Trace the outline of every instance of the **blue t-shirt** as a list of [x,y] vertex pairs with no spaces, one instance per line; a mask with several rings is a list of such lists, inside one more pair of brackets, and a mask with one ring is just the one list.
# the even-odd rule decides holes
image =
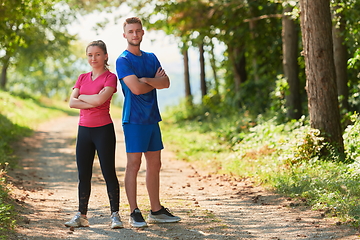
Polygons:
[[157,69],[161,66],[155,54],[142,51],[141,50],[142,56],[137,56],[126,50],[116,59],[116,69],[118,77],[122,87],[122,91],[124,96],[124,100],[122,122],[124,124],[128,123],[135,124],[154,124],[162,120],[161,118],[158,106],[156,88],[147,93],[138,95],[132,93],[123,80],[125,76],[135,75],[139,78],[146,77],[151,78],[155,77]]

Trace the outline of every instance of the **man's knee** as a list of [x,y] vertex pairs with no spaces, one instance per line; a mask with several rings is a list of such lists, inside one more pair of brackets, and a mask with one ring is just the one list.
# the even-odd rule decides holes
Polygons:
[[126,168],[127,173],[128,172],[136,172],[136,173],[140,170],[141,162],[142,161],[130,161],[128,160]]

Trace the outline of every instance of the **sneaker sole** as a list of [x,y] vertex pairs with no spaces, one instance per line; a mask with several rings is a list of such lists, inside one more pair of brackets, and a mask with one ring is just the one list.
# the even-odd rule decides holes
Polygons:
[[117,229],[124,228],[124,226],[122,225],[120,226],[111,226],[111,229]]
[[148,218],[148,222],[155,223],[175,223],[180,221],[182,219],[156,219],[149,216]]
[[89,227],[89,225],[79,225],[81,226],[77,225],[75,225],[63,224],[67,227],[72,227],[76,228],[83,227]]
[[143,224],[139,224],[131,223],[130,221],[130,225],[135,228],[143,228],[148,227],[147,223],[146,222]]

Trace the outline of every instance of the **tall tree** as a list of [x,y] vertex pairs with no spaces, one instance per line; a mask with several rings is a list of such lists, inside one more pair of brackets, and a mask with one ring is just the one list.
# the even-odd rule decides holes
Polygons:
[[183,48],[182,49],[183,58],[184,66],[184,76],[185,94],[185,98],[187,105],[192,106],[193,102],[193,97],[192,97],[190,80],[189,67],[188,47],[188,46],[184,44]]
[[333,45],[334,53],[334,57],[336,77],[337,87],[338,96],[340,97],[341,108],[346,111],[350,111],[349,106],[348,97],[349,99],[347,64],[348,59],[347,48],[345,44],[345,30],[346,24],[344,16],[341,10],[340,12],[339,0],[333,8],[333,39],[334,47]]
[[7,70],[11,63],[12,59],[15,55],[20,47],[25,47],[29,44],[27,38],[29,35],[34,37],[37,32],[41,30],[41,27],[49,23],[43,19],[43,15],[45,15],[52,10],[53,2],[48,0],[44,1],[40,0],[26,1],[21,1],[5,0],[0,3],[1,10],[0,11],[0,34],[3,38],[0,42],[0,50],[2,50],[4,54],[0,58],[0,63],[2,66],[0,84],[0,88],[5,89],[7,81]]
[[[276,77],[283,68],[280,60],[281,48],[281,22],[280,5],[274,1],[264,0],[253,1],[239,0],[176,0],[172,1],[154,0],[133,0],[130,5],[141,6],[150,2],[156,5],[153,10],[147,6],[146,11],[136,10],[148,22],[152,22],[152,28],[159,30],[164,30],[168,34],[180,37],[179,46],[183,41],[183,37],[188,36],[191,46],[198,49],[199,43],[195,40],[199,35],[203,38],[215,39],[227,47],[223,55],[223,59],[219,65],[218,75],[223,74],[223,82],[214,80],[214,84],[208,79],[208,87],[216,86],[220,90],[222,95],[219,99],[232,107],[249,106],[256,114],[264,111],[269,105],[270,93],[274,87]],[[210,49],[211,41],[205,41],[205,50]],[[253,26],[250,32],[250,25]]]
[[299,70],[298,59],[298,44],[299,36],[296,23],[291,17],[290,13],[292,12],[293,7],[288,5],[284,7],[282,22],[283,56],[283,65],[284,75],[287,81],[289,89],[285,96],[286,100],[287,117],[291,119],[299,119],[302,114],[301,98],[300,89]]
[[[98,0],[91,1],[85,0],[69,0],[65,1],[59,0],[25,0],[27,1],[2,0],[0,3],[0,35],[4,37],[0,43],[0,49],[1,53],[0,58],[1,71],[0,80],[0,88],[5,89],[7,84],[7,72],[9,67],[28,64],[28,69],[33,61],[39,61],[45,64],[47,56],[52,56],[60,53],[65,54],[69,53],[68,49],[71,42],[75,37],[70,35],[66,27],[70,23],[75,20],[77,14],[86,14],[95,10],[107,10],[113,7],[118,6],[124,1]],[[31,53],[31,58],[26,62],[19,62],[21,54]]]
[[[185,95],[186,103],[190,106],[192,106],[193,97],[191,92],[188,50],[189,50],[189,45],[192,41],[191,36],[196,30],[197,21],[193,21],[194,19],[198,19],[197,15],[202,13],[200,11],[196,11],[198,3],[199,2],[194,0],[177,2],[165,1],[151,1],[154,5],[151,11],[144,13],[139,8],[139,6],[143,6],[148,1],[144,0],[140,0],[131,2],[131,5],[145,21],[144,22],[144,26],[151,30],[163,30],[167,35],[172,35],[179,40],[179,47],[180,51],[183,56],[185,89]],[[151,15],[161,14],[161,17],[157,16],[157,20],[154,22],[150,21]]]
[[211,8],[210,15],[215,29],[219,29],[219,31],[214,31],[217,39],[226,45],[225,59],[227,67],[225,75],[225,88],[231,90],[224,93],[228,96],[225,96],[231,105],[239,107],[243,101],[244,96],[240,93],[242,83],[243,85],[248,80],[248,69],[252,69],[256,76],[256,69],[247,66],[247,61],[249,56],[254,56],[249,51],[248,42],[250,38],[249,33],[249,24],[243,21],[249,17],[248,5],[246,1],[216,1],[216,4]]
[[310,121],[311,127],[320,130],[328,142],[334,146],[340,153],[344,153],[344,148],[340,118],[339,105],[337,96],[336,77],[334,65],[332,34],[332,26],[330,10],[330,0],[300,0],[301,14],[301,22],[302,36],[304,48],[305,65],[306,73],[306,86],[308,97],[308,105],[310,116]]
[[219,85],[220,85],[217,72],[218,70],[217,63],[214,51],[214,44],[212,38],[210,41],[210,47],[211,47],[209,52],[210,56],[210,64],[212,71],[214,79],[214,86],[215,94],[218,95],[219,95]]
[[240,92],[240,85],[246,81],[247,79],[246,65],[245,46],[240,47],[232,46],[231,43],[228,47],[228,49],[229,59],[233,68],[234,80],[234,88],[236,92]]
[[206,76],[205,71],[205,63],[204,48],[204,44],[202,43],[200,44],[199,45],[199,53],[200,71],[200,84],[202,97],[206,96],[207,94]]

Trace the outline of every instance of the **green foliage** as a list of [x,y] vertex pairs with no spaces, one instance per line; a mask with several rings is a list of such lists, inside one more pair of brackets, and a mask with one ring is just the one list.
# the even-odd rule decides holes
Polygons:
[[[183,102],[177,106],[170,109],[164,114],[164,118],[167,118],[168,121],[175,122],[181,127],[191,127],[195,130],[201,133],[206,133],[211,132],[220,140],[227,143],[234,144],[242,139],[242,133],[247,132],[247,129],[255,124],[253,116],[246,110],[236,110],[223,103],[215,96],[212,98],[205,97],[203,101],[204,104],[195,104],[190,107],[186,102]],[[235,110],[239,114],[233,114]]]
[[351,120],[353,123],[352,125],[348,125],[346,129],[345,128],[344,139],[345,152],[347,156],[351,161],[360,162],[360,148],[359,150],[360,142],[360,122],[358,118],[358,114],[353,114],[355,115],[351,116]]
[[345,39],[344,44],[346,45],[348,53],[348,73],[349,99],[349,103],[353,110],[359,111],[360,106],[359,95],[359,81],[360,77],[359,73],[360,65],[360,52],[359,48],[360,40],[360,26],[358,23],[358,13],[360,9],[360,0],[337,0],[332,2],[333,6],[335,3],[338,7],[337,12],[341,14],[346,22],[344,35]]
[[289,141],[286,145],[282,147],[282,155],[284,159],[286,164],[293,165],[300,164],[304,162],[308,162],[314,159],[317,159],[321,157],[321,152],[324,146],[324,138],[320,136],[320,131],[316,129],[312,129],[306,125],[301,127],[293,130],[289,137]]
[[77,78],[80,72],[83,72],[84,66],[84,51],[85,47],[81,45],[81,56],[74,43],[77,37],[69,33],[67,26],[75,21],[79,14],[87,14],[93,11],[99,11],[104,10],[109,11],[115,7],[119,7],[122,2],[106,0],[87,1],[81,0],[43,0],[21,1],[5,0],[0,3],[1,7],[0,12],[0,33],[3,38],[0,44],[0,66],[4,74],[0,78],[0,88],[12,91],[26,91],[29,93],[40,93],[49,97],[57,96],[63,99],[67,98],[69,94],[69,90]]
[[360,208],[358,204],[360,200],[360,178],[359,163],[348,165],[339,162],[317,161],[312,161],[308,162],[304,162],[296,167],[291,169],[292,171],[283,173],[282,175],[278,175],[273,178],[274,186],[279,192],[284,193],[293,197],[297,197],[306,198],[309,204],[315,209],[325,210],[331,217],[338,217],[342,220],[351,221],[356,225],[359,225]]
[[[7,93],[0,91],[0,104],[1,108],[0,113],[0,164],[13,163],[13,159],[12,152],[11,143],[19,139],[23,136],[30,136],[31,132],[30,128],[22,126],[15,122],[21,122],[22,115],[21,110],[21,106],[17,105],[13,98]],[[15,119],[13,123],[9,118]]]
[[15,159],[12,153],[11,143],[16,141],[23,137],[31,135],[32,129],[38,126],[38,124],[51,118],[61,116],[65,112],[68,114],[75,114],[74,110],[69,110],[66,103],[59,102],[55,105],[52,100],[41,97],[36,97],[20,92],[16,95],[12,95],[8,92],[0,91],[0,165],[8,162],[12,167],[15,163]]
[[[71,90],[76,80],[80,74],[90,70],[89,66],[85,58],[85,48],[82,43],[77,42],[71,44],[66,50],[52,54],[48,54],[44,57],[32,58],[29,56],[35,51],[42,51],[41,45],[33,49],[23,49],[22,53],[19,57],[19,62],[16,69],[10,69],[8,81],[9,85],[8,89],[12,92],[21,92],[22,94],[33,95],[40,95],[63,100],[68,99]],[[28,58],[32,59],[31,61],[27,61]],[[52,47],[56,48],[56,44]]]
[[285,122],[286,120],[287,109],[286,108],[286,101],[285,96],[290,94],[289,93],[289,86],[287,81],[284,77],[283,75],[279,75],[278,74],[277,79],[275,82],[275,86],[274,90],[270,93],[270,103],[269,114],[277,116],[279,122]]
[[16,51],[18,47],[28,45],[24,38],[26,33],[30,30],[33,30],[33,26],[36,24],[40,24],[44,23],[42,16],[51,10],[52,6],[56,1],[45,1],[41,0],[25,1],[20,1],[6,0],[1,2],[1,9],[0,20],[3,24],[0,25],[0,32],[4,39],[0,44],[0,49],[4,50],[8,53],[12,53]]
[[[207,84],[209,96],[213,95],[211,90],[215,90],[221,96],[223,103],[233,107],[246,108],[256,113],[262,113],[269,105],[269,93],[273,90],[276,77],[282,70],[281,54],[281,19],[275,14],[281,12],[281,5],[267,0],[255,1],[229,1],[225,0],[215,1],[199,1],[195,0],[177,1],[160,1],[136,0],[130,4],[137,13],[145,20],[144,24],[148,29],[163,30],[168,34],[176,37],[180,49],[191,47],[197,48],[200,44],[204,44],[204,48],[207,52],[206,56],[213,56],[214,47],[212,42],[217,42],[226,47],[225,52],[220,55],[221,59],[215,59],[219,62],[213,70],[217,73],[224,73],[224,77],[218,82],[215,77],[207,76]],[[241,85],[236,92],[234,79],[237,74],[235,70],[243,67],[244,74]],[[143,11],[145,4],[148,11]],[[263,19],[257,17],[268,16]]]
[[9,232],[10,231],[14,229],[16,222],[14,219],[15,213],[14,207],[11,203],[11,201],[8,196],[8,191],[6,188],[5,182],[5,178],[6,168],[2,167],[7,165],[5,165],[0,164],[0,217],[0,239],[5,239]]
[[[344,140],[347,157],[344,161],[325,141],[318,130],[310,128],[308,120],[304,117],[299,120],[279,124],[278,119],[274,117],[270,119],[260,115],[249,124],[242,127],[236,128],[242,119],[251,119],[242,112],[232,113],[225,110],[224,114],[215,116],[211,113],[203,114],[191,120],[184,118],[183,113],[179,113],[181,117],[175,111],[164,115],[165,123],[163,128],[165,143],[168,142],[176,152],[179,157],[205,167],[208,171],[229,174],[233,176],[251,177],[258,182],[271,189],[288,196],[305,199],[315,209],[322,209],[330,216],[334,216],[343,221],[347,221],[356,225],[360,225],[360,209],[358,203],[360,199],[360,163],[358,145],[359,147],[360,121],[356,115],[352,116],[354,124],[346,129],[344,136]],[[176,111],[181,111],[186,109],[180,108]]]
[[[31,51],[30,57],[26,58],[27,62],[39,60],[41,61],[49,55],[64,51],[67,47],[70,41],[74,39],[63,26],[74,20],[75,14],[68,9],[60,6],[60,0],[54,0],[12,1],[6,0],[2,4],[3,11],[0,18],[1,22],[0,33],[4,38],[0,43],[0,49],[2,53],[0,56],[0,63],[4,74],[11,65],[21,63],[18,55],[22,56],[26,50]],[[0,87],[6,90],[6,74],[1,76]]]
[[13,158],[12,152],[13,152],[10,144],[24,136],[28,136],[31,132],[32,131],[28,128],[19,126],[19,125],[12,123],[9,119],[2,115],[0,115],[0,164],[4,164],[9,162],[13,162],[14,156]]
[[66,114],[78,114],[77,111],[69,110],[67,103],[56,101],[42,97],[33,96],[23,92],[19,92],[16,94],[12,94],[0,90],[0,239],[7,239],[7,236],[14,227],[16,223],[15,219],[16,213],[11,199],[8,195],[8,190],[6,184],[6,171],[8,166],[12,168],[17,165],[17,160],[13,153],[12,144],[25,136],[29,136],[33,133],[33,129],[43,122],[55,117],[59,117]]
[[346,39],[345,43],[349,50],[350,58],[348,63],[350,68],[359,69],[360,65],[359,51],[358,46],[360,42],[360,28],[358,22],[358,12],[360,8],[360,1],[356,0],[336,0],[334,4],[338,5],[337,12],[342,14],[347,22],[346,26],[346,30],[344,34]]
[[[183,126],[178,128],[174,128],[173,124],[169,124],[168,122],[162,122],[161,128],[163,129],[163,134],[165,145],[175,152],[178,158],[184,161],[195,163],[203,166],[210,165],[215,169],[219,167],[216,159],[221,159],[222,154],[227,152],[229,150],[229,146],[218,140],[216,136],[200,132],[192,126]],[[184,134],[186,136],[184,139]]]
[[82,14],[85,15],[92,12],[97,11],[103,11],[110,12],[115,8],[119,7],[123,1],[103,0],[94,0],[90,1],[86,0],[66,0],[66,2],[69,7],[78,11]]

